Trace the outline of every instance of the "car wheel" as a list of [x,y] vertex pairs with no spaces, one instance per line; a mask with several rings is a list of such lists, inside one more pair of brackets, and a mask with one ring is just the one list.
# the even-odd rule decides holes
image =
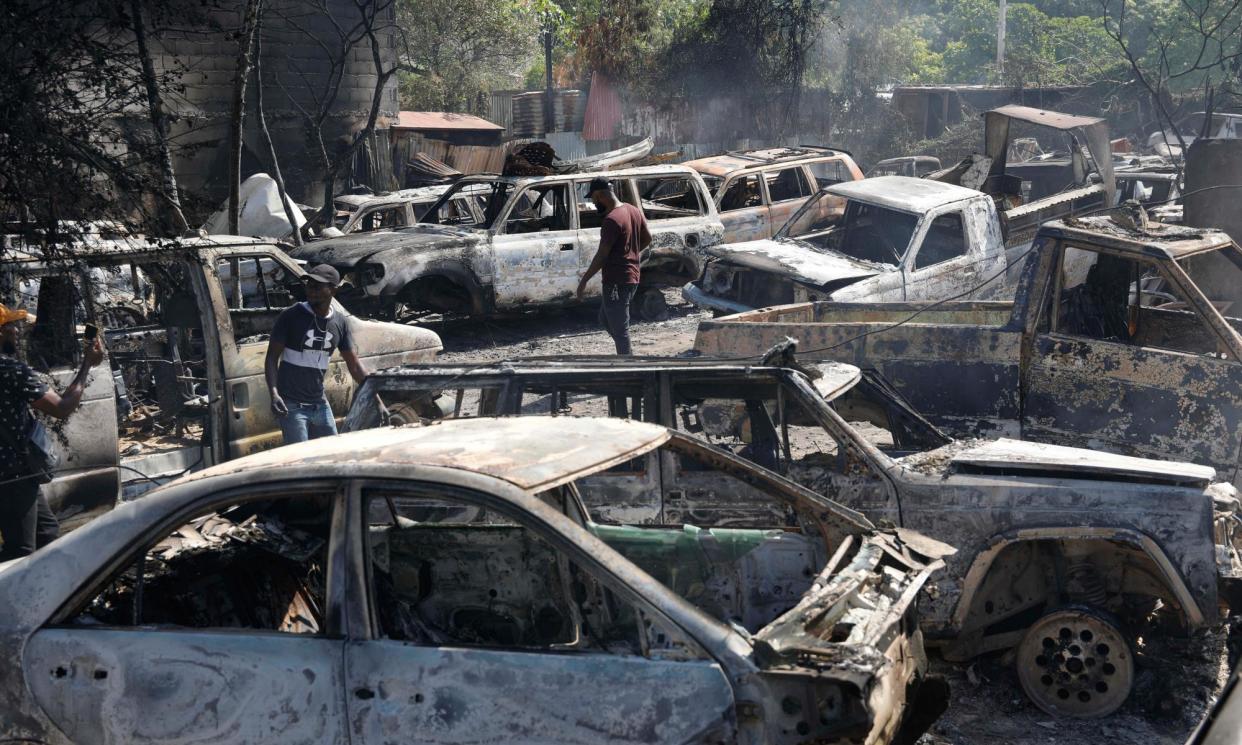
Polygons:
[[1048,714],[1080,718],[1094,718],[1106,716],[1119,708],[1129,695],[1134,682],[1134,656],[1126,638],[1110,615],[1092,607],[1066,607],[1047,613],[1027,630],[1016,650],[1015,666],[1021,686],[1033,703]]
[[669,316],[669,308],[662,292],[657,288],[644,288],[639,290],[638,294],[633,303],[633,307],[642,321],[660,321],[667,320]]

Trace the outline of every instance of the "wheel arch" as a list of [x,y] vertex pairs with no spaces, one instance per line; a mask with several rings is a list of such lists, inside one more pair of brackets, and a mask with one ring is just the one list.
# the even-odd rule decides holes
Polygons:
[[1005,551],[1015,546],[1040,542],[1123,543],[1145,556],[1156,569],[1164,586],[1178,603],[1189,628],[1198,628],[1205,623],[1205,614],[1179,571],[1159,544],[1149,536],[1136,530],[1121,528],[1088,528],[1068,526],[1026,529],[995,535],[985,548],[975,555],[962,581],[962,588],[951,616],[951,627],[959,632],[967,627],[972,609],[990,574]]

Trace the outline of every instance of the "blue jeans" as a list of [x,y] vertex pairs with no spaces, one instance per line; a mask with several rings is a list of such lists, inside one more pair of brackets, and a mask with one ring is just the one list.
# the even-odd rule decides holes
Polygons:
[[285,399],[289,413],[279,419],[285,445],[297,443],[320,437],[336,435],[337,431],[332,411],[326,399],[316,403],[302,403]]

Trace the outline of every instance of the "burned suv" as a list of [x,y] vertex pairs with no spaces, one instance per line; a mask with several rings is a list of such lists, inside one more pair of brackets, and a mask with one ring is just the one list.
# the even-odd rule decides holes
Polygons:
[[[710,195],[698,173],[680,166],[653,166],[605,172],[533,177],[481,175],[461,179],[426,212],[418,224],[389,231],[361,233],[318,241],[290,251],[297,259],[334,265],[352,287],[340,297],[347,307],[392,318],[407,318],[435,312],[480,316],[576,303],[575,290],[596,252],[603,217],[589,200],[588,186],[593,177],[603,175],[612,180],[618,199],[640,207],[649,223],[653,243],[642,252],[642,283],[635,305],[644,317],[660,317],[666,310],[660,287],[677,286],[700,275],[704,249],[722,242],[723,230]],[[587,285],[587,298],[599,298],[602,282],[597,276]]]

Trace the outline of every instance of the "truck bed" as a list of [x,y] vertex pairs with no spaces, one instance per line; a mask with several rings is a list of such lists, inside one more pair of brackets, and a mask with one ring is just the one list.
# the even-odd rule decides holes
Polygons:
[[[700,322],[694,347],[704,355],[737,359],[755,358],[787,336],[799,341],[798,355],[803,361],[834,360],[879,370],[920,411],[945,413],[935,422],[955,432],[993,436],[1018,434],[1021,329],[1011,323],[1013,302],[883,303],[851,304],[826,301],[767,308]],[[963,418],[954,412],[974,412]]]

